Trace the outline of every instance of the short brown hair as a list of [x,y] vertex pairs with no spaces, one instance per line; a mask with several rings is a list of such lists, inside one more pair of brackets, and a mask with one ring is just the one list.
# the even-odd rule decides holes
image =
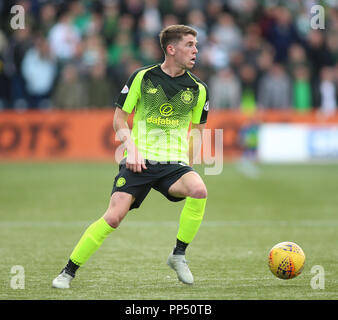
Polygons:
[[160,44],[165,54],[166,54],[166,49],[169,44],[176,43],[181,40],[184,35],[192,34],[195,38],[197,35],[197,31],[190,27],[185,25],[170,25],[161,31],[159,36],[160,38]]

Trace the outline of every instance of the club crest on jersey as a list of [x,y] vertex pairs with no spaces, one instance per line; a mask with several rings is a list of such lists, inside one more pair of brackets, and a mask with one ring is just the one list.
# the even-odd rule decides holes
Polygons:
[[122,94],[125,94],[129,92],[129,89],[127,85],[125,85],[121,91]]
[[190,104],[193,100],[194,96],[192,92],[188,89],[187,90],[182,92],[181,96],[181,100],[186,104]]

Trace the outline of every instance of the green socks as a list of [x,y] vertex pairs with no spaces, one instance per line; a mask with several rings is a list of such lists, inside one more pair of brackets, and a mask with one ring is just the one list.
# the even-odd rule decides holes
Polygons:
[[79,241],[71,254],[70,259],[73,263],[81,267],[89,258],[101,245],[105,239],[111,232],[115,230],[105,221],[103,217],[98,220],[90,225],[86,230]]
[[199,199],[187,197],[185,204],[181,213],[177,238],[181,241],[188,244],[193,240],[198,231],[203,218],[204,213],[206,204],[207,198]]

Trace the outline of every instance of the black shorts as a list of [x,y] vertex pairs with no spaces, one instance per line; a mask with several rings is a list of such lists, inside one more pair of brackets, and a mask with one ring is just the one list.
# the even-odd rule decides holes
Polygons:
[[125,192],[134,196],[135,200],[130,209],[138,208],[152,188],[162,193],[168,200],[176,202],[186,198],[179,198],[169,195],[168,191],[171,185],[187,172],[194,171],[190,166],[183,162],[171,163],[156,163],[146,160],[146,170],[142,169],[142,173],[136,173],[126,168],[126,159],[124,158],[119,165],[119,174],[115,177],[113,189],[111,195],[115,192]]

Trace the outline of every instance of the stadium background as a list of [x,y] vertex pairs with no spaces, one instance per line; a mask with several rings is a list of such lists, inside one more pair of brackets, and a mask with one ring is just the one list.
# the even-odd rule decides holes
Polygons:
[[[199,54],[194,72],[209,85],[211,112],[208,128],[223,128],[223,147],[225,159],[237,157],[247,151],[255,152],[259,143],[258,134],[259,124],[267,122],[305,122],[316,123],[325,127],[329,123],[337,123],[338,71],[338,20],[337,5],[335,1],[220,1],[158,0],[138,1],[134,0],[120,1],[51,1],[1,1],[0,58],[0,109],[3,115],[0,124],[0,157],[7,159],[49,159],[58,158],[79,160],[90,159],[110,159],[117,145],[113,131],[109,129],[112,117],[116,96],[133,70],[139,67],[162,61],[163,55],[159,45],[158,34],[162,27],[176,23],[189,24],[198,31]],[[336,158],[338,153],[334,140],[338,138],[337,129],[317,133],[307,148],[320,148],[313,153],[315,158]],[[16,4],[21,5],[25,11],[24,28],[13,30],[11,24],[14,14],[9,11]],[[311,28],[311,19],[315,19],[311,9],[316,4],[320,4],[325,12],[323,30]],[[22,111],[48,111],[42,115],[28,115]],[[324,148],[318,145],[323,136],[330,140]],[[64,115],[54,112],[60,110],[71,112]],[[5,115],[5,111],[15,111],[9,115]],[[314,157],[311,153],[306,159]],[[90,127],[93,134],[88,134]]]
[[[220,0],[153,0],[51,1],[0,1],[0,226],[1,232],[0,299],[337,299],[337,198],[338,118],[337,114],[338,74],[338,10],[336,1]],[[208,84],[211,99],[208,125],[210,129],[223,129],[224,168],[220,175],[205,177],[209,192],[208,213],[198,238],[190,250],[196,287],[183,292],[164,264],[168,247],[177,227],[179,203],[161,207],[161,215],[154,204],[164,200],[155,192],[146,200],[139,215],[130,215],[116,238],[111,239],[80,274],[74,289],[64,295],[50,290],[50,281],[63,265],[84,227],[104,211],[117,166],[113,164],[116,145],[112,125],[115,98],[132,71],[141,66],[161,61],[163,56],[158,43],[158,33],[163,26],[183,22],[198,30],[199,54],[194,72]],[[285,240],[294,241],[302,246],[308,258],[304,274],[291,283],[279,282],[267,269],[267,252],[274,244]],[[311,268],[314,264],[324,266],[326,273],[325,291],[311,288]],[[23,265],[26,271],[25,290],[13,290],[10,269],[15,265]],[[25,29],[12,30],[10,9],[17,3],[25,8]],[[317,3],[325,8],[325,30],[313,30],[310,23],[312,16],[311,9]],[[118,263],[123,263],[123,273],[119,272]],[[263,162],[278,162],[272,166]],[[278,140],[269,141],[269,135]],[[203,176],[203,167],[197,167]],[[153,246],[154,238],[159,246]]]

